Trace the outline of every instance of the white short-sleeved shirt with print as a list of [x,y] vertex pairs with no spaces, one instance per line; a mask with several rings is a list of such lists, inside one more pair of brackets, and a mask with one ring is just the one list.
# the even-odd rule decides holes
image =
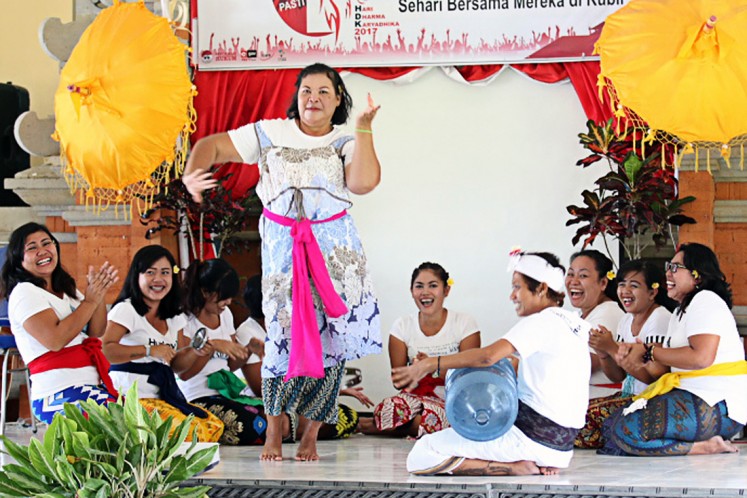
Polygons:
[[[719,335],[719,343],[713,365],[744,360],[744,350],[734,317],[724,300],[712,291],[702,290],[696,294],[688,306],[684,315],[680,317],[677,310],[672,314],[664,347],[675,348],[688,346],[690,337],[702,334]],[[712,406],[723,400],[726,401],[728,416],[733,420],[741,424],[747,423],[747,375],[735,375],[733,376],[705,376],[681,379],[679,388],[695,394]],[[673,367],[671,372],[680,372],[685,370]]]
[[[239,343],[247,347],[252,337],[264,342],[266,337],[266,332],[258,322],[252,318],[248,318],[236,329],[236,337]],[[252,353],[245,364],[254,364],[259,363],[262,361],[260,357],[253,353]],[[261,397],[261,393],[254,393],[250,386],[248,385],[241,394],[254,397]]]
[[537,412],[565,427],[579,428],[584,426],[588,401],[585,389],[589,382],[590,364],[591,360],[588,351],[588,341],[590,326],[575,313],[552,306],[540,312],[521,319],[503,338],[512,344],[520,357],[518,376],[518,387],[519,399]]
[[[327,146],[349,133],[339,126],[333,126],[333,131],[323,136],[313,136],[303,133],[294,120],[285,119],[261,120],[262,128],[270,140],[275,146],[299,149],[310,149]],[[248,164],[252,164],[258,161],[261,150],[259,139],[255,130],[255,124],[251,123],[227,132],[234,146],[244,162]],[[354,146],[354,140],[350,140],[342,148],[343,165],[351,163]]]
[[[108,320],[123,326],[127,331],[119,342],[126,346],[143,346],[147,344],[151,346],[168,345],[176,349],[178,341],[178,331],[184,328],[186,321],[185,317],[181,314],[166,320],[168,330],[163,334],[154,328],[144,316],[139,315],[129,299],[114,306],[108,313]],[[114,371],[109,374],[116,388],[120,392],[125,393],[136,380],[138,384],[138,398],[160,398],[160,388],[147,382],[147,375],[125,372]],[[150,357],[130,360],[135,363],[159,362],[165,364],[167,363],[160,358]]]
[[[620,321],[625,313],[615,301],[607,301],[600,304],[593,309],[585,319],[590,324],[592,328],[597,328],[601,325],[615,334],[618,328]],[[620,389],[605,387],[601,386],[605,384],[614,384],[601,369],[591,374],[589,393],[589,399],[612,395]],[[589,350],[592,354],[596,354],[590,347]]]
[[[24,323],[33,316],[48,309],[52,309],[61,321],[72,313],[85,297],[77,290],[77,299],[73,299],[66,295],[59,297],[29,282],[23,282],[16,285],[8,299],[9,316],[11,328],[16,340],[17,347],[23,359],[26,364],[50,351],[25,330]],[[101,385],[101,380],[95,367],[91,366],[71,369],[63,368],[31,375],[31,381],[32,387],[31,398],[35,400],[44,398],[75,385]],[[68,343],[66,347],[79,345],[88,337],[85,333],[81,332]]]
[[[255,320],[251,318],[247,318],[247,320],[240,325],[236,330],[236,337],[239,343],[247,347],[252,337],[264,342],[267,334],[260,324]],[[260,363],[261,361],[260,357],[253,353],[252,353],[245,364],[253,364]]]
[[476,320],[471,316],[465,313],[448,310],[446,321],[439,332],[431,336],[426,336],[419,327],[419,314],[415,313],[396,319],[390,331],[390,335],[404,342],[407,346],[409,360],[413,360],[420,351],[430,356],[441,356],[459,352],[459,345],[463,339],[479,331]]
[[[228,355],[215,351],[202,370],[186,381],[177,378],[178,385],[188,401],[207,396],[220,395],[218,391],[207,387],[207,376],[222,369],[228,369]],[[231,341],[235,333],[233,316],[229,308],[225,308],[220,317],[220,325],[215,330],[205,326],[194,315],[188,315],[183,331],[185,337],[191,340],[197,330],[204,327],[207,331],[207,340],[219,339]]]
[[[639,339],[646,344],[663,344],[667,331],[670,319],[672,315],[665,307],[659,306],[650,314],[637,336],[633,335],[632,328],[633,320],[634,316],[630,313],[626,313],[621,320],[617,330],[616,342],[635,343]],[[639,394],[649,385],[634,378],[632,390],[633,394]]]

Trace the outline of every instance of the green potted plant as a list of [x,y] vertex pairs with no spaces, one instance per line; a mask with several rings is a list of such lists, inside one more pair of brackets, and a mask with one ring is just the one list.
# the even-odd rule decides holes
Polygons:
[[0,472],[0,495],[15,497],[73,498],[144,498],[169,497],[196,498],[206,496],[207,486],[179,488],[180,484],[206,468],[212,462],[217,445],[197,450],[197,443],[184,443],[186,450],[182,445],[189,431],[190,418],[172,429],[172,418],[162,421],[157,413],[149,414],[137,400],[137,391],[133,386],[123,401],[101,406],[92,401],[81,402],[81,408],[67,403],[64,408],[65,416],[56,416],[41,441],[33,437],[28,446],[18,444],[1,435],[5,450],[16,462],[5,464]]
[[607,237],[619,240],[628,259],[640,259],[645,248],[652,245],[659,249],[671,242],[676,247],[676,227],[689,223],[695,223],[694,219],[683,214],[683,206],[695,200],[693,196],[678,198],[677,187],[678,183],[674,170],[661,166],[662,147],[660,143],[646,144],[644,157],[642,140],[635,142],[633,132],[618,136],[613,130],[612,119],[600,126],[590,119],[587,123],[588,132],[579,134],[580,142],[592,154],[576,162],[578,166],[587,167],[605,158],[608,170],[604,175],[595,181],[596,189],[582,191],[584,206],[571,205],[566,208],[572,217],[565,225],[581,224],[572,240],[574,246],[583,238],[584,249],[601,235],[607,252],[612,257]]

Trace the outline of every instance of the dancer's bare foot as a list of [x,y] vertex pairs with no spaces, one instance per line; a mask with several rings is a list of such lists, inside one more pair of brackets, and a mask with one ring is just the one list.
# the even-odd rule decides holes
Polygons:
[[274,444],[270,444],[268,439],[263,446],[263,450],[260,456],[260,460],[265,461],[283,461],[282,452],[282,444],[275,446]]
[[279,416],[267,416],[268,424],[266,439],[262,452],[260,456],[260,460],[265,461],[283,461],[282,452],[283,422],[284,414]]
[[498,462],[475,459],[465,459],[460,466],[452,471],[452,475],[478,476],[513,476],[536,475],[541,473],[541,469],[532,461],[525,460],[514,462]]
[[715,436],[707,440],[694,443],[692,448],[688,454],[691,455],[700,455],[724,453],[737,453],[739,450],[734,444],[729,441],[724,440],[721,436]]
[[554,467],[545,467],[539,466],[539,471],[541,475],[558,475],[560,471],[558,468]]
[[295,459],[298,461],[315,461],[319,460],[316,443],[317,443],[318,435],[322,422],[309,420],[306,428],[302,436],[297,450]]

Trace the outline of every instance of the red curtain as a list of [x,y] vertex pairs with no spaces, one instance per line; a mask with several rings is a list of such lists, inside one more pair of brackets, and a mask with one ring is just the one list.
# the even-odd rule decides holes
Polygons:
[[[194,104],[197,112],[197,128],[192,137],[192,142],[211,134],[226,131],[262,119],[283,118],[289,103],[289,96],[294,95],[294,85],[299,69],[278,71],[272,70],[242,71],[196,72],[195,81],[198,91]],[[220,178],[232,174],[225,182],[225,187],[230,190],[234,199],[240,198],[258,182],[257,166],[246,167],[241,164],[224,164],[215,175]]]

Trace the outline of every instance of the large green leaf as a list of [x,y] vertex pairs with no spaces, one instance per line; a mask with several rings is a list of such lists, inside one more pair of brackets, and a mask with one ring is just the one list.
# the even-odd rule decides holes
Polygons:
[[2,442],[5,450],[2,452],[10,455],[19,465],[26,467],[31,467],[31,463],[28,452],[28,447],[17,444],[5,436],[0,436]]
[[125,396],[124,409],[124,418],[126,426],[129,430],[133,443],[147,443],[148,431],[145,429],[147,425],[146,417],[147,413],[138,400],[137,387],[137,383],[133,383]]
[[626,157],[623,163],[623,168],[628,179],[631,189],[635,188],[636,183],[638,180],[638,176],[643,166],[643,162],[634,152],[630,152]]
[[76,476],[76,471],[73,465],[64,457],[58,457],[55,461],[57,474],[65,487],[70,490],[77,490],[80,486],[80,480]]
[[35,495],[35,498],[72,498],[75,496],[75,492],[64,492],[56,490],[52,490],[45,493]]
[[203,498],[210,491],[210,487],[206,486],[201,486],[197,487],[188,487],[172,490],[168,493],[163,495],[164,498],[168,497],[181,498]]
[[187,470],[190,477],[204,470],[211,463],[219,446],[215,445],[210,447],[202,449],[190,454],[187,466]]
[[18,483],[7,476],[4,472],[0,472],[0,493],[2,496],[17,497],[27,497],[31,495],[26,487]]
[[182,482],[192,476],[188,469],[186,459],[182,457],[177,457],[171,460],[169,470],[163,482],[166,484]]
[[36,493],[45,491],[48,487],[48,483],[42,478],[32,472],[28,472],[22,467],[15,465],[7,465],[3,467],[2,474],[6,477],[25,489],[29,495]]
[[79,429],[80,430],[85,432],[92,436],[94,436],[99,432],[94,430],[90,421],[84,415],[79,406],[71,403],[64,403],[64,409],[65,417],[74,421]]
[[68,447],[68,451],[72,450],[72,454],[79,458],[90,458],[90,450],[91,444],[87,433],[78,431],[72,432],[71,443],[72,443],[70,447]]
[[111,417],[106,409],[98,405],[92,401],[88,401],[83,404],[89,419],[96,433],[104,435],[106,439],[106,447],[113,449],[119,446],[124,439],[126,429],[114,426]]
[[45,477],[58,484],[63,484],[60,480],[56,473],[56,468],[53,457],[39,441],[39,440],[32,438],[29,445],[29,455],[33,468],[40,472]]

